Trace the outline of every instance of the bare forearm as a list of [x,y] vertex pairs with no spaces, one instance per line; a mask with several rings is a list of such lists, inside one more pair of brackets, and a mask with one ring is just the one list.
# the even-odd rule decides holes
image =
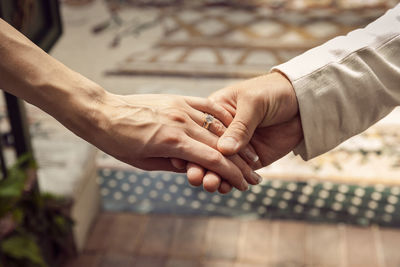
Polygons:
[[42,109],[53,116],[67,127],[86,139],[88,138],[85,128],[92,122],[88,121],[88,116],[76,116],[76,114],[84,114],[91,113],[97,98],[100,98],[105,92],[101,87],[77,73],[71,70],[55,59],[50,56],[34,44],[19,32],[2,20],[0,20],[0,88]]

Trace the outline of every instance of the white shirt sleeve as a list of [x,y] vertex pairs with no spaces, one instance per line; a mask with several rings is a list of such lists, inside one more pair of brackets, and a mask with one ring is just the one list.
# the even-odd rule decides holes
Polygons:
[[292,83],[297,96],[304,135],[304,140],[293,152],[301,155],[303,159],[307,160],[326,152],[330,150],[349,138],[363,131],[392,111],[396,106],[400,105],[400,4],[364,28],[353,31],[347,35],[335,38],[318,47],[314,48],[287,62],[273,68],[286,74]]

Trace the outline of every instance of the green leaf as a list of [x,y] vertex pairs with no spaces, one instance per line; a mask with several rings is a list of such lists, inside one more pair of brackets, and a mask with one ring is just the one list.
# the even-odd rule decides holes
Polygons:
[[12,258],[21,260],[25,259],[30,261],[35,264],[41,267],[47,267],[47,266],[42,257],[40,249],[32,236],[25,234],[22,234],[13,236],[7,239],[2,241],[1,245],[1,249],[3,253]]
[[11,168],[12,170],[13,168],[20,169],[25,169],[29,167],[32,168],[37,168],[37,165],[32,154],[30,153],[26,153],[18,158],[16,162]]
[[23,221],[24,216],[24,212],[23,209],[19,208],[17,208],[11,213],[13,213],[13,217],[16,223],[19,224]]
[[17,161],[8,171],[7,178],[0,180],[0,218],[10,212],[19,202],[23,196],[25,184],[27,179],[26,168],[34,166],[33,155],[27,154],[20,157]]
[[24,178],[18,179],[8,179],[7,177],[7,179],[0,181],[0,218],[7,214],[9,212],[10,212],[22,197],[23,196],[24,184],[25,179]]
[[57,229],[62,235],[66,235],[67,234],[71,231],[73,223],[65,217],[60,215],[55,215],[53,218],[53,222]]
[[0,198],[20,198],[22,195],[24,188],[26,178],[26,174],[23,171],[19,170],[14,170],[12,176],[10,176],[5,179],[0,181]]

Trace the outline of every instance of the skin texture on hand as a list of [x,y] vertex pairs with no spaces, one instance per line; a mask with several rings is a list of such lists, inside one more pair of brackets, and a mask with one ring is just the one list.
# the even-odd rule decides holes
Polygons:
[[180,171],[171,164],[170,158],[176,158],[196,163],[225,177],[232,185],[240,190],[246,190],[248,186],[246,180],[252,181],[252,169],[237,155],[225,157],[216,149],[218,137],[210,131],[202,127],[204,112],[214,114],[226,123],[232,119],[230,114],[221,107],[206,99],[201,98],[165,95],[136,95],[124,96],[107,93],[104,98],[98,101],[93,113],[93,119],[98,126],[97,135],[90,140],[99,148],[120,160],[145,170],[157,170]]
[[[227,87],[212,94],[209,98],[222,106],[234,116],[234,119],[226,131],[221,137],[218,143],[218,147],[221,152],[227,155],[237,153],[250,141],[256,128],[262,128],[287,122],[294,118],[298,113],[298,105],[294,90],[288,79],[279,73],[273,73],[261,76]],[[235,142],[230,145],[227,140],[233,139]]]
[[[230,155],[240,152],[249,142],[255,150],[259,158],[261,166],[266,166],[286,155],[293,150],[303,137],[296,96],[293,87],[286,77],[279,73],[271,73],[230,86],[213,93],[210,98],[229,112],[235,118],[218,141],[218,148],[224,155]],[[210,170],[206,171],[198,165],[191,163],[187,165],[187,170],[189,182],[197,185],[202,182],[206,190],[212,192],[218,190],[222,193],[227,193],[232,188],[225,184],[219,176]],[[232,142],[224,142],[224,138],[232,139]]]

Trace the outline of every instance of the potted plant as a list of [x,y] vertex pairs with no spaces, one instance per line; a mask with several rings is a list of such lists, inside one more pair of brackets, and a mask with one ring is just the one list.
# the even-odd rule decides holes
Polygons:
[[36,166],[31,156],[27,155],[20,158],[14,166],[9,169],[7,178],[0,180],[0,267],[34,267],[59,266],[65,257],[75,252],[72,237],[72,227],[73,223],[68,214],[71,205],[71,201],[48,194],[41,194],[38,189],[35,180],[35,173]]

